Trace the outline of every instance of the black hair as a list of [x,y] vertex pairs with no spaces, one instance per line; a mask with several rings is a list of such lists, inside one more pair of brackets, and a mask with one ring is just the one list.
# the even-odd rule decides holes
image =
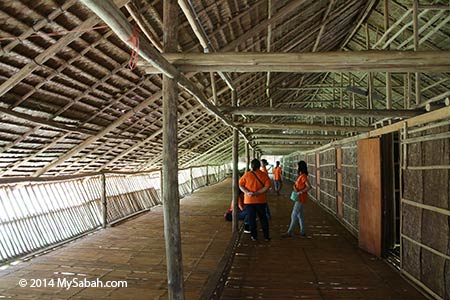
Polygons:
[[261,161],[264,165],[268,165],[268,161],[266,159],[262,159]]
[[278,161],[276,161],[276,166],[279,166],[280,164],[280,162]]
[[261,164],[259,160],[257,159],[253,159],[251,162],[251,169],[254,171],[258,170],[261,166]]
[[303,160],[298,162],[298,174],[304,174],[308,175],[307,165],[305,161],[304,162]]

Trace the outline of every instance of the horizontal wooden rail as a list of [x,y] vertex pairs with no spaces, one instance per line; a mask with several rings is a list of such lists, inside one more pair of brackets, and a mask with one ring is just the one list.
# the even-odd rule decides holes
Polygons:
[[264,116],[318,116],[327,117],[332,116],[355,117],[399,117],[404,118],[413,117],[425,112],[425,109],[409,110],[381,109],[341,109],[337,108],[329,109],[319,109],[305,108],[297,109],[293,108],[289,109],[272,108],[266,107],[220,107],[221,111],[226,114],[241,115]]
[[239,123],[235,123],[243,127],[249,128],[266,129],[271,130],[280,129],[284,130],[284,129],[307,130],[332,131],[346,131],[355,132],[366,131],[370,131],[371,127],[357,126],[351,126],[329,125],[314,124],[292,123],[278,123],[280,124],[272,123],[250,123],[243,122]]
[[[234,52],[220,53],[171,53],[163,54],[164,58],[182,72],[258,72],[349,72],[360,71],[383,72],[450,72],[450,51],[369,51],[351,52],[291,53],[253,53],[249,52],[241,53]],[[141,65],[147,73],[159,73],[162,71],[143,61]]]

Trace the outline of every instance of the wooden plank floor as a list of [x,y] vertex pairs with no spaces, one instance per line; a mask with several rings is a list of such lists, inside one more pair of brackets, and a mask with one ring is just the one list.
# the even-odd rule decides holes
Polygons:
[[[303,238],[297,235],[289,239],[281,239],[281,235],[287,228],[292,204],[287,195],[278,196],[270,194],[269,199],[272,216],[271,225],[272,242],[251,242],[248,234],[242,237],[222,299],[419,299],[425,299],[385,263],[358,249],[356,241],[337,221],[312,202],[308,203],[305,210],[307,237]],[[102,230],[64,246],[57,250],[0,271],[0,299],[167,299],[162,210],[159,206],[152,211],[115,227]],[[213,186],[204,188],[182,200],[181,204],[184,274],[187,300],[197,299],[209,277],[214,273],[231,237],[231,222],[223,222],[223,213],[229,206],[231,194],[231,179]],[[103,282],[110,280],[127,280],[128,288],[22,288],[18,286],[19,279],[38,279],[65,278],[69,280],[75,278],[93,280],[98,278]]]
[[411,286],[395,271],[383,261],[357,248],[357,240],[334,218],[312,201],[307,203],[304,211],[307,237],[301,237],[297,224],[295,237],[285,239],[281,239],[281,234],[287,231],[290,219],[292,204],[288,194],[291,184],[285,184],[284,193],[280,197],[270,193],[269,200],[272,217],[270,229],[272,240],[268,242],[261,241],[255,242],[251,241],[249,235],[244,235],[238,247],[234,262],[221,300],[242,299],[380,299],[386,300],[391,299],[427,299]]
[[[167,299],[167,287],[163,225],[163,211],[161,206],[155,209],[117,226],[96,232],[88,236],[75,241],[57,250],[0,271],[0,299],[144,299]],[[229,207],[231,199],[231,179],[212,186],[201,189],[181,200],[181,212],[182,242],[186,299],[198,299],[202,289],[210,275],[214,273],[231,237],[231,223],[223,221],[223,213]],[[22,288],[18,286],[19,279],[24,278],[30,284],[32,279],[66,278],[69,280],[76,277],[79,281],[85,278],[105,282],[111,280],[127,280],[128,288],[73,288],[67,289],[52,287],[42,288]]]

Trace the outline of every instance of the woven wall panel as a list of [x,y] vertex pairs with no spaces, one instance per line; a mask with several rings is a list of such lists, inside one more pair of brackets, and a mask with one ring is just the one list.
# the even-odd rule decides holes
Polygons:
[[440,252],[445,254],[448,252],[449,230],[449,225],[450,227],[448,216],[435,212],[424,209],[422,216],[422,228],[421,226],[422,234],[421,233],[422,238],[421,242],[426,245]]
[[[445,258],[437,255],[425,249],[422,249],[421,258],[421,278],[425,285],[435,292],[437,294],[443,296],[445,292],[444,272],[445,268]],[[448,273],[447,276],[448,279]]]
[[355,167],[347,167],[343,166],[342,169],[342,177],[343,183],[344,185],[348,185],[356,188],[357,186],[357,168]]
[[[432,207],[431,209],[415,207],[406,203],[402,204],[402,233],[418,243],[414,245],[411,241],[402,238],[402,265],[405,270],[442,298],[448,299],[450,284],[447,283],[450,277],[449,261],[442,256],[428,250],[424,247],[429,247],[445,255],[450,255],[450,220],[449,216],[432,210],[433,207],[438,208],[449,209],[450,197],[449,176],[450,152],[450,138],[431,139],[437,134],[450,132],[450,127],[446,125],[407,135],[410,137],[423,137],[432,140],[415,142],[407,145],[407,152],[406,163],[407,167],[421,167],[428,168],[423,170],[411,169],[402,169],[403,181],[403,192],[402,197],[407,200],[425,204]],[[421,248],[420,244],[426,246]]]
[[403,205],[402,210],[402,230],[403,234],[415,240],[420,241],[422,233],[421,226],[422,228],[422,218],[421,220],[422,213],[422,209],[414,206],[408,205]]
[[403,170],[403,177],[404,185],[403,198],[407,199],[411,201],[422,203],[423,201],[423,179],[424,181],[423,171],[419,170]]
[[420,260],[421,252],[421,247],[405,239],[404,239],[402,243],[402,268],[417,279],[420,280],[421,276],[421,264]]

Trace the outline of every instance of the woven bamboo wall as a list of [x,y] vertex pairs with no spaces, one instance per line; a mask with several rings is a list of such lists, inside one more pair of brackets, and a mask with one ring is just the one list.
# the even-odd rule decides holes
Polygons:
[[336,183],[336,152],[335,147],[320,151],[319,165],[320,169],[320,201],[323,206],[333,214],[337,214],[337,201],[336,194],[337,196]]
[[401,255],[402,267],[407,276],[423,285],[434,293],[437,299],[450,299],[450,192],[449,187],[450,173],[450,126],[444,121],[439,124],[417,128],[408,129],[406,140],[404,133],[402,140],[403,155],[402,160],[403,187],[402,192],[402,222],[401,235],[402,251]]
[[356,143],[349,143],[342,146],[342,182],[343,212],[343,216],[342,220],[346,226],[352,233],[357,234],[358,230],[358,190],[357,167],[357,148]]
[[306,155],[306,160],[309,174],[308,177],[312,188],[308,193],[309,198],[314,199],[312,200],[318,201],[317,192],[317,181],[316,174],[317,170],[316,165],[316,154],[314,153],[310,153]]

